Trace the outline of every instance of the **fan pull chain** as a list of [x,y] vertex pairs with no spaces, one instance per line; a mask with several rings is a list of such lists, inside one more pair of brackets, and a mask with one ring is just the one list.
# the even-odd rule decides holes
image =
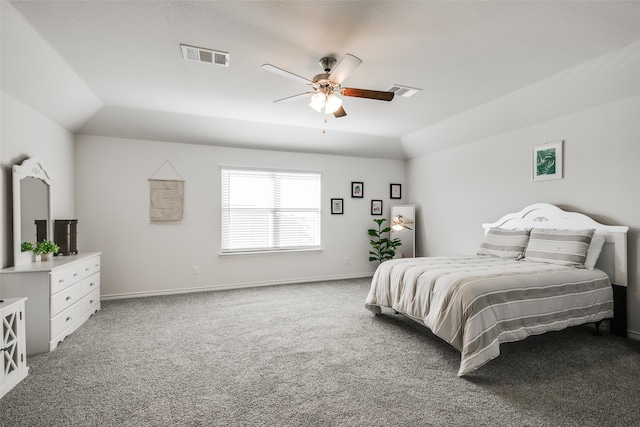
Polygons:
[[326,128],[327,120],[325,117],[324,122],[325,126],[323,127],[322,132],[324,134],[326,134]]

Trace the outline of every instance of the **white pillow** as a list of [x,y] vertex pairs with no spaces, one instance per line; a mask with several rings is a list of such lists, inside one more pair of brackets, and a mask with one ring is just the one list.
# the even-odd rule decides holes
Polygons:
[[592,270],[594,269],[605,242],[605,236],[601,234],[596,233],[592,238],[591,242],[587,251],[586,259],[584,264],[586,268]]

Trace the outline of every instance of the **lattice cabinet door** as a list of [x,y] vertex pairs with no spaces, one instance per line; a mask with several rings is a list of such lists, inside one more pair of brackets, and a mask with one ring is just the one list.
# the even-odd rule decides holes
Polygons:
[[0,399],[27,375],[28,369],[26,362],[25,316],[25,302],[26,298],[16,298],[12,299],[0,299]]

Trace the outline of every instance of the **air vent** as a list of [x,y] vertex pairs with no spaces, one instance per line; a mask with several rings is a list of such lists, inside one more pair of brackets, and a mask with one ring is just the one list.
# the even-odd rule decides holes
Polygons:
[[187,60],[208,63],[228,67],[229,65],[229,53],[191,46],[181,44],[181,48],[184,60]]
[[409,97],[421,91],[422,89],[405,86],[394,84],[389,90],[390,92],[394,92],[397,96]]

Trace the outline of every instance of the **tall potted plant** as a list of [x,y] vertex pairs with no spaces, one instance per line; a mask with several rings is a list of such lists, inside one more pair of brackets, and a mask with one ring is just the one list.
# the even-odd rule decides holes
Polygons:
[[371,235],[370,243],[372,249],[369,253],[369,261],[377,261],[380,263],[394,258],[396,253],[396,248],[402,244],[401,240],[397,238],[392,239],[384,236],[391,231],[391,227],[384,227],[383,224],[387,220],[385,218],[372,220],[378,225],[377,229],[373,228],[368,230],[369,237]]

